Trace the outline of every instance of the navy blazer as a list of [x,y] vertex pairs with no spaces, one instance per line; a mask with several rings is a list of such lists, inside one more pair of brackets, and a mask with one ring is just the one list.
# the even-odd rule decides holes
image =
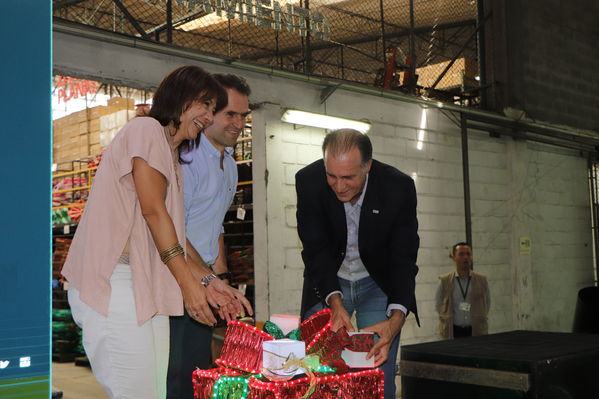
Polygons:
[[[412,178],[389,165],[373,160],[361,209],[358,237],[360,257],[371,277],[388,297],[388,302],[403,305],[418,318],[415,296],[415,279],[418,269],[416,262],[419,243],[416,209],[417,204],[415,186]],[[296,175],[297,209],[296,213],[299,237],[303,244],[302,257],[305,264],[301,311],[302,317],[307,310],[319,302],[323,303],[328,294],[340,288],[337,273],[345,256],[347,240],[347,228],[344,207],[327,183],[324,163],[321,159],[301,169]]]

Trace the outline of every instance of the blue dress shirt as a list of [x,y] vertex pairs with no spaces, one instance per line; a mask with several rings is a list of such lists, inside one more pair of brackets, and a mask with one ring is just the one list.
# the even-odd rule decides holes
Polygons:
[[219,247],[218,242],[220,234],[224,232],[223,223],[224,217],[232,203],[236,190],[238,178],[237,165],[232,156],[232,148],[225,149],[222,170],[220,166],[221,153],[202,133],[199,146],[191,151],[183,155],[183,160],[192,162],[183,165],[184,185],[185,219],[187,238],[203,259],[209,265],[213,265],[219,254]]

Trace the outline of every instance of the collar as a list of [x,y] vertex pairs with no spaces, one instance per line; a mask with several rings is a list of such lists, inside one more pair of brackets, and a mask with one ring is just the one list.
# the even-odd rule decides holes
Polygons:
[[359,205],[361,207],[364,200],[365,194],[367,189],[369,177],[369,172],[366,177],[366,178],[362,192],[358,200],[355,205]]
[[361,208],[364,199],[365,193],[367,188],[369,175],[367,174],[363,189],[360,196],[356,202],[356,203],[352,205],[350,201],[344,203],[344,206],[350,207],[345,209],[354,209],[358,207]]
[[[458,272],[456,270],[455,274],[455,278],[461,279],[459,278],[461,278]],[[470,270],[468,276],[468,277],[472,277],[472,272],[473,274],[472,270]]]
[[[217,149],[205,135],[202,131],[200,142],[200,147],[204,150],[211,156],[220,159],[221,153],[219,149]],[[227,147],[224,149],[224,153],[231,156],[233,152],[233,147]]]

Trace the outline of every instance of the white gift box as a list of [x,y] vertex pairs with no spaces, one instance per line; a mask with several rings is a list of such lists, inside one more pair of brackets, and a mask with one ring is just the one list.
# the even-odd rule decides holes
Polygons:
[[263,373],[266,377],[279,376],[283,378],[287,377],[290,378],[295,375],[302,374],[306,371],[302,368],[298,368],[294,367],[283,369],[283,365],[289,360],[292,354],[294,359],[301,359],[305,357],[305,342],[288,339],[281,339],[279,340],[264,341],[262,345],[263,349]]
[[300,324],[300,317],[298,316],[278,314],[271,315],[269,320],[280,328],[284,335],[286,335],[290,332],[298,328]]
[[[345,348],[342,352],[341,357],[350,368],[374,368],[374,356],[368,360],[366,360],[366,356],[369,352],[355,352]],[[347,332],[351,336],[357,334],[375,334],[372,332]]]

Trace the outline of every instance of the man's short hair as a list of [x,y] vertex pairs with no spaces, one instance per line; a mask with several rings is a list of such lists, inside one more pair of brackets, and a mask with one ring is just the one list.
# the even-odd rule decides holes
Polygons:
[[354,129],[340,129],[329,133],[325,136],[322,147],[323,155],[327,152],[334,157],[337,157],[350,151],[352,148],[357,147],[361,155],[361,166],[365,166],[367,162],[372,159],[372,145],[368,136]]
[[[251,93],[251,89],[246,81],[243,77],[231,74],[212,74],[213,78],[225,89],[231,89],[235,90],[241,94],[249,97]],[[223,105],[217,104],[217,107],[215,109],[215,113],[219,112],[226,107],[228,103],[226,103]]]
[[468,246],[472,251],[472,246],[466,242],[459,242],[455,244],[454,244],[452,248],[452,252],[451,255],[452,257],[455,256],[456,250],[457,252],[457,247],[462,246]]
[[213,74],[213,76],[217,82],[221,84],[225,89],[233,89],[244,95],[249,97],[251,93],[251,89],[246,80],[242,77],[237,75],[229,74]]

